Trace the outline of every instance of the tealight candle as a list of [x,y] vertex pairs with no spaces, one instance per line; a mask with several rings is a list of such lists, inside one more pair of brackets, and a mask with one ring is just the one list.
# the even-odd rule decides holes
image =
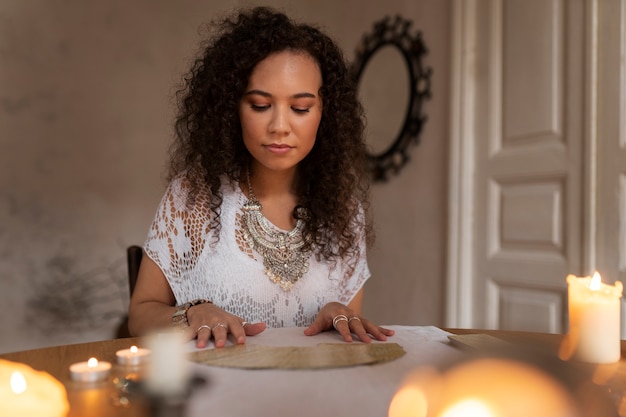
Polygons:
[[64,417],[70,409],[66,390],[63,384],[48,373],[43,371],[38,371],[25,364],[0,359],[0,416],[27,416],[50,417]]
[[116,355],[118,364],[124,365],[135,366],[139,365],[143,363],[150,357],[151,351],[148,349],[143,348],[139,348],[136,346],[132,346],[127,349],[117,350]]
[[70,367],[70,373],[72,380],[84,382],[94,382],[104,380],[109,374],[111,370],[111,363],[97,360],[96,358],[90,358],[87,362],[83,362],[72,364]]
[[613,286],[602,283],[600,275],[596,272],[593,277],[577,277],[573,275],[567,275],[568,293],[569,328],[566,340],[567,341],[563,359],[571,359],[591,363],[613,363],[620,360],[620,299],[623,287],[621,282],[617,281]]

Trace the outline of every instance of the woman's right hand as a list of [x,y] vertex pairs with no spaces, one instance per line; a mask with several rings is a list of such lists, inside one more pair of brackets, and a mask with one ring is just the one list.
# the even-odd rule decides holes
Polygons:
[[266,323],[262,322],[258,323],[250,323],[239,317],[229,313],[211,303],[203,303],[190,307],[187,311],[187,318],[192,339],[197,338],[196,347],[201,348],[205,348],[212,337],[216,348],[220,348],[225,346],[230,333],[235,340],[237,344],[244,344],[247,336],[254,336],[264,331],[266,327]]

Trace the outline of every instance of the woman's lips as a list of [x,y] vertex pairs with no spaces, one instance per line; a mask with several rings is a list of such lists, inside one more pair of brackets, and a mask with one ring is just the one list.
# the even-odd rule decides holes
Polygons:
[[270,152],[278,154],[282,154],[286,153],[292,149],[289,145],[281,144],[269,144],[271,145],[266,145],[266,147]]

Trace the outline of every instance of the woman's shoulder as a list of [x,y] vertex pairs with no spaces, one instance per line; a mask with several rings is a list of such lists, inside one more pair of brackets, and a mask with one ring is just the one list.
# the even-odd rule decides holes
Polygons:
[[[177,207],[204,206],[209,203],[212,197],[212,193],[208,184],[203,180],[184,174],[180,174],[171,179],[166,194],[171,201]],[[237,183],[231,180],[228,176],[225,175],[220,177],[220,187],[219,191],[221,199],[227,199],[231,197],[238,197],[241,191]]]
[[203,203],[210,200],[210,192],[207,185],[184,174],[179,174],[171,179],[167,187],[164,198],[177,209],[185,209],[194,206],[198,203],[202,204]]

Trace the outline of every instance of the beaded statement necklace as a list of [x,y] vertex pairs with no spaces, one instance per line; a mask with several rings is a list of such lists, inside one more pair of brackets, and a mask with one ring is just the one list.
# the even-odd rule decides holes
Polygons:
[[307,242],[303,237],[302,231],[304,226],[304,221],[298,218],[294,228],[289,232],[278,232],[261,213],[262,205],[253,192],[248,171],[247,180],[249,199],[243,206],[243,228],[244,236],[250,247],[263,256],[264,272],[272,282],[277,284],[285,291],[289,291],[298,280],[307,272],[309,264],[308,260],[312,250],[303,248]]

